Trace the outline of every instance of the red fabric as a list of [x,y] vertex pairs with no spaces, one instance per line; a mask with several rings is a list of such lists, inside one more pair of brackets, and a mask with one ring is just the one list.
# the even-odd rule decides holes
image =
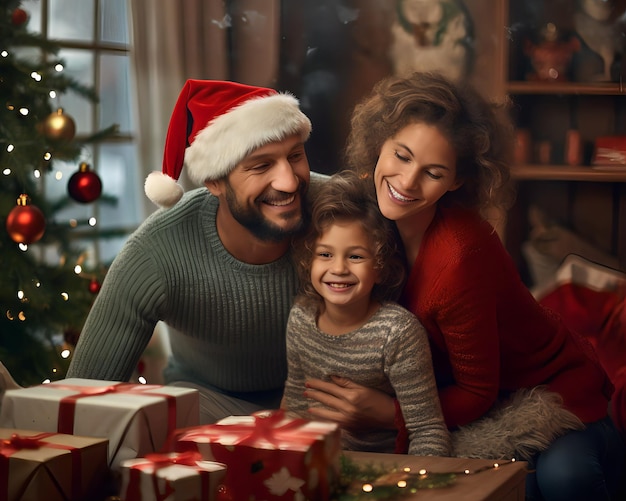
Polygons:
[[442,408],[447,425],[452,428],[470,423],[486,413],[501,393],[543,384],[562,395],[566,407],[587,423],[606,416],[612,385],[597,360],[591,346],[581,337],[571,332],[555,313],[540,305],[520,279],[517,269],[493,228],[475,213],[458,209],[440,208],[424,236],[418,257],[413,265],[402,299],[403,304],[418,317],[429,334]]
[[615,386],[615,391],[611,403],[611,408],[612,418],[618,429],[626,436],[626,366],[624,366],[614,375],[613,382]]
[[622,433],[626,433],[626,308],[621,289],[597,290],[582,283],[563,282],[540,299],[541,303],[552,308],[559,313],[570,328],[576,329],[589,340],[594,347],[601,363],[611,380],[615,388],[611,401],[611,410],[613,421]]

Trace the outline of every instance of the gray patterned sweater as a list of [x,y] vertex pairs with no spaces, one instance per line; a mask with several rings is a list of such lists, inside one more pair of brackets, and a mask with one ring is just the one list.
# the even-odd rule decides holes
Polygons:
[[238,261],[225,250],[218,236],[215,222],[218,200],[203,187],[186,193],[182,201],[170,209],[157,211],[148,218],[129,239],[110,268],[80,336],[67,376],[122,381],[128,380],[152,335],[157,321],[163,320],[168,326],[173,357],[165,382],[188,381],[255,402],[253,392],[277,393],[274,406],[278,407],[286,374],[285,331],[287,318],[297,287],[297,276],[289,255],[267,265],[251,265]]
[[[395,303],[386,302],[362,328],[340,336],[328,335],[317,328],[314,308],[295,303],[291,311],[287,326],[288,377],[285,388],[283,405],[289,412],[307,418],[307,408],[317,404],[303,397],[304,383],[309,378],[328,379],[332,374],[347,377],[360,384],[375,388],[396,396],[402,410],[409,436],[409,454],[448,456],[451,451],[450,435],[445,425],[438,398],[427,335],[423,327],[412,313]],[[375,432],[354,434],[343,431],[343,447],[347,450],[393,453],[397,431],[391,430],[380,430]]]

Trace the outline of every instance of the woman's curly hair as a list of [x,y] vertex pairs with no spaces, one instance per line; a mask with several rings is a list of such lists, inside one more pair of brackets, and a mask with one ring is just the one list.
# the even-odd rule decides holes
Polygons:
[[380,301],[397,299],[406,278],[406,269],[404,255],[399,246],[399,238],[394,225],[380,213],[375,196],[368,183],[362,179],[353,171],[345,170],[335,174],[322,184],[312,202],[310,225],[304,235],[294,240],[294,257],[300,280],[300,300],[319,306],[323,300],[312,285],[310,274],[317,240],[334,222],[359,222],[369,237],[375,257],[375,267],[379,274],[379,283],[375,284],[372,293],[373,298]]
[[405,77],[388,77],[375,84],[371,94],[355,107],[351,120],[351,128],[345,152],[345,160],[350,169],[355,170],[363,177],[372,177],[383,143],[397,134],[401,129],[410,124],[421,123],[436,127],[448,140],[455,150],[457,157],[457,179],[464,182],[458,190],[447,192],[440,201],[447,205],[459,205],[480,210],[494,207],[508,209],[513,201],[513,190],[510,180],[510,166],[514,142],[513,126],[509,114],[509,100],[500,103],[490,102],[467,84],[455,84],[437,73],[429,72],[417,72]]

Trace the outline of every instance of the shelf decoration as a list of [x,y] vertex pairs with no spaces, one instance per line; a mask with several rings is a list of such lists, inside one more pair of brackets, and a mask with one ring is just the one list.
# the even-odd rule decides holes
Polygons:
[[542,30],[541,35],[541,41],[535,44],[528,40],[525,42],[524,52],[529,58],[534,71],[527,75],[527,80],[552,81],[565,81],[569,80],[568,74],[574,54],[580,50],[580,42],[577,37],[573,36],[567,39],[562,39],[560,32],[554,23],[547,23]]

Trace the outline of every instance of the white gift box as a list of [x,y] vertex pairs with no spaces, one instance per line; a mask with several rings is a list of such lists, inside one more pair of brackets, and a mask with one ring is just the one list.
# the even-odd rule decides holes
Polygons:
[[109,439],[109,466],[114,470],[119,470],[121,461],[143,456],[148,453],[159,452],[166,442],[168,435],[176,429],[199,424],[199,395],[196,389],[156,385],[143,385],[86,379],[70,378],[46,384],[7,391],[4,396],[0,414],[0,427],[28,429],[46,432],[54,432]]
[[216,501],[220,484],[226,473],[226,465],[218,462],[202,460],[201,456],[197,453],[168,453],[148,455],[144,458],[126,460],[121,463],[122,486],[120,492],[122,498],[126,501],[152,501],[156,500],[171,501],[186,501],[191,499],[201,501]]

